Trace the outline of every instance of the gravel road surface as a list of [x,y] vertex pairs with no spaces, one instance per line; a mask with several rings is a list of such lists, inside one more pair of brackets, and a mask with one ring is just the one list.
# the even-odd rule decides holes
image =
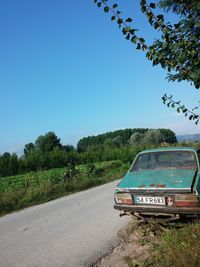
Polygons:
[[85,191],[81,192],[65,197],[40,205],[25,209],[19,212],[4,216],[0,218],[0,267],[40,267],[44,266],[53,267],[64,266],[68,267],[81,266],[92,266],[92,263],[111,249],[118,243],[117,233],[130,219],[127,217],[120,218],[118,212],[113,209],[113,190],[118,182],[117,181]]

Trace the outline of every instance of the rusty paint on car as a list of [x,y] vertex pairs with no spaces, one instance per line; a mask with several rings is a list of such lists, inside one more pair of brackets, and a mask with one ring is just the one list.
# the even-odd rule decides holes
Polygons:
[[[162,188],[171,188],[175,189],[182,188],[191,188],[191,185],[195,174],[195,170],[179,170],[173,169],[174,170],[165,169],[160,170],[153,170],[129,171],[124,177],[119,184],[118,188],[124,189],[122,188],[140,188],[141,185],[145,185],[145,189],[158,188],[159,186],[157,185],[164,185],[166,186]],[[179,183],[175,182],[179,180]]]

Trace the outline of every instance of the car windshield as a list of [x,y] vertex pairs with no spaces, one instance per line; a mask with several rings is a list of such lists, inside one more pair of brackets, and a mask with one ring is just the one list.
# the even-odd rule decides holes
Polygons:
[[151,169],[192,169],[196,170],[197,166],[196,157],[194,153],[190,151],[163,151],[161,152],[156,152],[146,153],[140,154],[134,163],[131,169],[131,171],[135,171]]

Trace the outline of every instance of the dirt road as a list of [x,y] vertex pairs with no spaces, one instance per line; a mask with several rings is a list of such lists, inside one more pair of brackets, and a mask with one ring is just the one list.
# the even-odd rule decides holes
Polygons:
[[0,218],[0,267],[35,267],[46,266],[50,267],[61,266],[71,267],[76,266],[89,266],[118,243],[117,232],[122,227],[130,220],[127,217],[119,218],[118,212],[113,210],[113,190],[117,183],[116,181],[111,183],[65,197],[40,205],[25,209],[25,210],[5,216]]

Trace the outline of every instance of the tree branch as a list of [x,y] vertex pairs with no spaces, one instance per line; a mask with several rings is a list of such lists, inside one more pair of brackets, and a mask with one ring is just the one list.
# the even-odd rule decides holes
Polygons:
[[162,98],[163,103],[167,105],[167,107],[169,107],[176,108],[178,113],[182,112],[185,116],[186,117],[188,117],[190,121],[191,120],[195,121],[196,126],[198,124],[200,119],[200,115],[193,112],[195,110],[199,108],[197,107],[196,107],[191,110],[190,110],[183,105],[180,104],[180,101],[177,102],[172,99],[172,96],[170,96],[170,97],[165,94]]

